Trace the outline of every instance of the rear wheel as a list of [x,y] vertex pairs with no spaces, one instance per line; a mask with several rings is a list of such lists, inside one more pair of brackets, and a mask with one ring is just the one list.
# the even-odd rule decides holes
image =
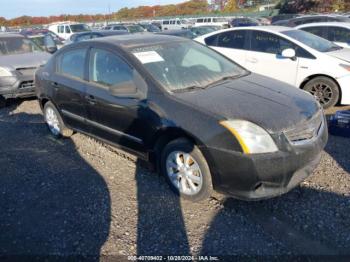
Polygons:
[[320,103],[323,107],[325,109],[332,107],[336,105],[339,99],[339,89],[337,84],[331,79],[327,77],[316,77],[306,83],[303,89],[308,92],[312,94]]
[[45,121],[50,131],[56,138],[63,137],[70,137],[73,133],[73,131],[65,126],[61,117],[58,111],[54,105],[50,102],[47,102],[44,107],[44,115]]
[[186,139],[178,139],[171,142],[164,148],[161,159],[161,168],[162,172],[165,176],[168,183],[173,191],[185,199],[193,201],[199,201],[208,198],[211,194],[213,189],[212,186],[212,181],[210,171],[206,160],[198,148],[193,143]]

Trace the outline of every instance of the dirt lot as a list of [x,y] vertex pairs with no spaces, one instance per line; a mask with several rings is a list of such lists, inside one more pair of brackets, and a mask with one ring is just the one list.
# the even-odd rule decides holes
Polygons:
[[0,109],[0,255],[88,255],[97,257],[101,255],[186,255],[190,254],[231,255],[350,255],[350,139],[331,136],[320,165],[311,177],[298,188],[281,197],[270,200],[257,202],[245,202],[232,199],[217,194],[210,199],[200,203],[192,203],[181,201],[170,191],[164,179],[144,168],[141,162],[124,152],[106,146],[81,134],[76,134],[70,139],[56,140],[51,137],[43,122],[41,113],[36,100],[14,101],[8,108]]

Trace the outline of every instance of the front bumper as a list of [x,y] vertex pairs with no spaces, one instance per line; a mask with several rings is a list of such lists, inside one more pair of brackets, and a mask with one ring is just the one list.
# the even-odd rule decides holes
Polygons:
[[290,146],[289,150],[279,151],[275,153],[247,155],[241,153],[214,148],[202,148],[203,151],[210,163],[213,179],[214,189],[218,191],[232,196],[239,199],[248,200],[257,200],[269,198],[281,195],[289,191],[298,185],[312,173],[320,161],[321,157],[321,153],[327,142],[328,138],[328,132],[326,124],[322,131],[317,138],[310,143],[298,146]]
[[0,96],[2,96],[7,99],[8,98],[28,97],[35,96],[34,77],[34,75],[14,75],[16,76],[4,77],[0,77]]

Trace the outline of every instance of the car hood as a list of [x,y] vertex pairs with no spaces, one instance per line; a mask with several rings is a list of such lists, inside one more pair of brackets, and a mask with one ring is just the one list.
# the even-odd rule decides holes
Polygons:
[[331,56],[339,59],[350,63],[350,49],[346,48],[344,48],[339,50],[333,51],[326,53],[327,54]]
[[311,118],[321,108],[312,95],[279,81],[256,74],[251,74],[248,76],[225,82],[219,85],[191,92],[175,93],[176,97],[187,104],[214,115],[220,120],[239,119],[246,120],[257,124],[272,133],[278,133],[292,128],[296,125],[301,123]]
[[10,55],[0,56],[0,67],[4,67],[9,68],[14,70],[18,68],[41,67],[39,66],[45,65],[51,56],[49,53],[43,52],[35,52],[33,53],[20,54]]

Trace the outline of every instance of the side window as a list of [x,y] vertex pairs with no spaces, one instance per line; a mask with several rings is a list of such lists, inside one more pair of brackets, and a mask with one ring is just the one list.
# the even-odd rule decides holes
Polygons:
[[174,25],[175,24],[175,20],[171,20],[170,24]]
[[59,26],[59,33],[64,33],[64,26]]
[[244,49],[245,43],[245,31],[241,30],[237,30],[239,31],[233,31],[222,33],[218,35],[217,44],[218,47],[222,47],[240,49]]
[[322,37],[326,36],[327,29],[326,27],[322,27],[318,26],[319,27],[311,27],[303,28],[300,30],[306,31],[308,32],[316,35]]
[[58,57],[58,64],[57,68],[58,73],[71,77],[80,79],[84,79],[84,74],[85,62],[87,51],[86,49],[77,49],[69,51],[68,51],[62,54]]
[[203,23],[203,18],[199,19],[197,19],[197,23]]
[[71,33],[70,27],[69,26],[65,26],[65,29],[66,33]]
[[163,21],[164,26],[165,25],[168,25],[169,23],[169,21]]
[[179,20],[177,20],[177,24],[180,25],[181,24]]
[[336,27],[329,27],[328,33],[329,31],[328,38],[331,41],[349,43],[350,41],[350,30],[346,28]]
[[116,55],[108,51],[99,49],[92,49],[91,52],[89,65],[90,69],[89,76],[90,81],[107,87],[113,86],[117,86],[122,83],[129,81],[133,81],[133,70],[120,58]]
[[211,46],[217,46],[218,40],[218,38],[219,34],[215,34],[217,35],[213,35],[209,37],[205,38],[205,40],[204,40],[206,45]]
[[277,54],[280,52],[280,48],[279,37],[270,33],[258,31],[252,31],[251,38],[251,51],[269,53],[273,54]]

